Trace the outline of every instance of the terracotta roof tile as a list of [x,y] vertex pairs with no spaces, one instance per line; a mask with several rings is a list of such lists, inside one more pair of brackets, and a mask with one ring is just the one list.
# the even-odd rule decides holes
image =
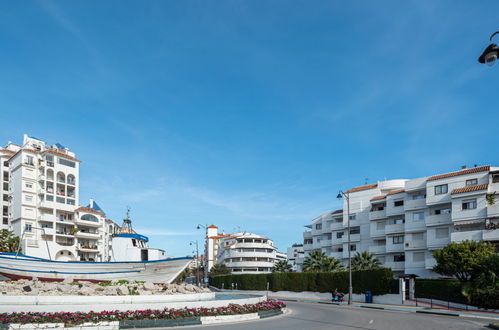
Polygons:
[[380,196],[376,196],[372,198],[371,197],[371,201],[381,200],[386,198],[386,195],[378,195]]
[[490,169],[490,165],[486,165],[486,166],[477,167],[448,173],[432,176],[427,179],[427,181],[432,181],[450,177],[458,176],[468,174],[482,172],[491,170]]
[[483,190],[485,190],[488,188],[488,184],[481,184],[483,185],[478,185],[470,186],[454,189],[452,190],[451,194],[455,194],[471,192]]
[[9,149],[1,148],[0,151],[3,152],[9,153],[13,154],[17,152],[10,150]]
[[218,230],[218,227],[214,225],[211,225],[206,228],[217,228]]
[[404,189],[400,189],[398,190],[394,190],[387,193],[387,195],[392,195],[402,193],[406,192],[405,191]]
[[98,214],[104,216],[104,213],[99,211],[95,210],[94,209],[81,206],[74,211],[78,212],[82,212]]
[[332,214],[336,214],[343,213],[343,209],[340,209],[333,211]]
[[346,192],[348,193],[356,192],[360,191],[373,189],[378,187],[378,184],[370,184],[368,185],[360,186],[352,188],[351,189]]

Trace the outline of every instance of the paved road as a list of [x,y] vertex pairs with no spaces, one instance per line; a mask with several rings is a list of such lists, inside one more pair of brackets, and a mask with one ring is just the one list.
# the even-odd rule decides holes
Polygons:
[[250,322],[187,327],[191,329],[227,329],[244,330],[289,329],[303,330],[336,329],[378,329],[382,330],[417,329],[425,330],[438,329],[483,329],[491,321],[480,319],[470,319],[448,316],[443,316],[415,313],[366,309],[362,308],[311,303],[303,303],[287,302],[289,312],[285,315],[267,319]]

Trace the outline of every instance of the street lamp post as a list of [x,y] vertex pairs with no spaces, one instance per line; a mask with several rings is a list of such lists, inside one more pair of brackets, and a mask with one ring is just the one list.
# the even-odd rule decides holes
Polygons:
[[[489,66],[493,66],[496,60],[498,59],[499,55],[499,48],[496,44],[492,43],[484,50],[484,51],[480,57],[478,58],[479,63],[486,64]],[[492,41],[493,37],[497,34],[499,34],[499,31],[496,31],[490,36],[489,41]]]
[[205,239],[204,237],[205,242],[204,261],[203,260],[204,268],[204,278],[207,278],[209,269],[208,268],[208,244],[207,237],[208,225],[206,224],[207,225],[198,224],[196,228],[196,229],[200,230],[198,229],[204,228],[205,230]]
[[191,245],[195,244],[196,248],[196,255],[197,261],[196,266],[196,273],[197,285],[200,286],[199,271],[199,253],[198,246],[198,242],[197,240],[195,241],[191,241],[190,244]]
[[350,214],[349,203],[350,205],[349,196],[349,192],[344,193],[344,192],[340,190],[337,196],[338,199],[342,199],[343,197],[346,199],[347,203],[347,219],[348,241],[348,260],[349,282],[349,289],[348,304],[351,305],[352,303],[352,296],[353,292],[352,283],[352,277],[351,256],[351,251],[350,224]]

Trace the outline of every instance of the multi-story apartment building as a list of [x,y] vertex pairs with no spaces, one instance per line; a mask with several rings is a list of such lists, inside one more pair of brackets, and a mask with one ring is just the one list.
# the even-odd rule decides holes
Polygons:
[[277,250],[272,241],[266,237],[250,233],[235,233],[221,239],[216,262],[218,264],[225,264],[234,273],[271,273],[274,265],[277,260],[276,251]]
[[301,271],[301,264],[303,264],[304,252],[303,248],[303,244],[299,244],[295,243],[291,247],[287,248],[287,254],[286,252],[288,262],[291,266],[293,271]]
[[[325,213],[312,221],[311,225],[305,226],[311,229],[304,232],[304,249],[306,253],[319,249],[329,256],[341,259],[346,265],[349,248],[353,255],[356,251],[368,251],[375,254],[385,267],[392,268],[396,274],[414,274],[424,277],[437,277],[431,269],[436,264],[431,252],[448,244],[465,240],[490,241],[499,247],[499,199],[496,203],[499,191],[499,167],[481,166],[443,174],[409,180],[390,180],[353,188],[347,191],[350,211],[347,215],[347,199],[344,199],[343,209]],[[350,246],[348,246],[347,222],[350,221]]]
[[266,273],[271,272],[276,261],[281,260],[286,260],[286,254],[278,252],[272,241],[266,237],[250,233],[243,232],[230,234],[218,233],[218,227],[212,225],[207,227],[206,233],[205,250],[205,268],[208,272],[215,264],[225,264],[234,273]]
[[9,186],[10,176],[9,159],[22,147],[16,145],[9,141],[5,148],[0,148],[0,168],[1,182],[0,191],[1,195],[0,202],[0,209],[2,213],[2,219],[0,223],[0,229],[9,230]]

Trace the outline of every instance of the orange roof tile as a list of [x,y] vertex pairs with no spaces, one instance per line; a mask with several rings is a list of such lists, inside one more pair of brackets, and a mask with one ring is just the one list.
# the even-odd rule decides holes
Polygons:
[[471,192],[483,190],[485,190],[488,188],[488,184],[481,184],[483,185],[478,185],[470,186],[454,189],[452,190],[451,194],[455,194]]
[[91,208],[89,208],[81,206],[74,211],[78,212],[82,212],[98,214],[103,216],[105,214],[102,212],[98,211]]
[[371,201],[381,200],[386,198],[386,195],[378,195],[380,196],[376,196],[372,198],[371,197]]
[[491,170],[490,169],[490,165],[486,165],[486,166],[477,167],[448,173],[432,176],[427,179],[427,181],[439,180],[440,179],[456,176],[468,174],[482,172]]
[[333,211],[332,214],[336,214],[343,213],[343,209],[340,209]]
[[13,154],[17,152],[8,149],[2,148],[1,147],[0,151],[9,153]]
[[373,189],[378,187],[378,184],[370,184],[368,185],[360,186],[352,188],[346,192],[349,193],[356,192],[366,190]]
[[392,195],[402,193],[406,191],[404,189],[400,189],[398,190],[394,190],[387,193],[387,195]]
[[218,230],[218,227],[214,225],[211,225],[206,228],[217,228]]

